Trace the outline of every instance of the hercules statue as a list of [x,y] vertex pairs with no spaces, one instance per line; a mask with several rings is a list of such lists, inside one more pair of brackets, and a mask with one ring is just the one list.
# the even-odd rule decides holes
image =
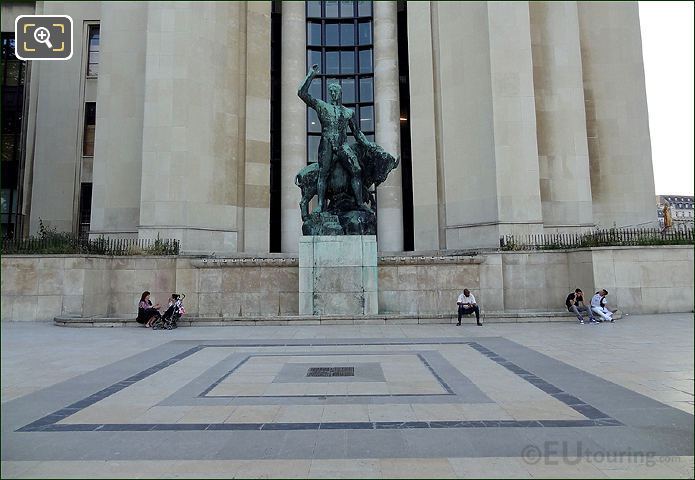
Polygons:
[[[321,125],[321,137],[318,149],[318,162],[310,164],[300,170],[296,176],[295,183],[302,191],[300,209],[303,222],[302,230],[305,235],[376,235],[376,198],[370,189],[382,183],[390,171],[397,167],[399,161],[375,143],[369,141],[359,128],[353,110],[342,105],[342,90],[338,83],[328,85],[329,103],[311,96],[308,89],[319,68],[314,64],[298,90],[298,95],[307,105],[315,110]],[[308,212],[309,203],[314,196],[318,196],[318,203],[313,213]],[[348,127],[357,141],[348,143]]]

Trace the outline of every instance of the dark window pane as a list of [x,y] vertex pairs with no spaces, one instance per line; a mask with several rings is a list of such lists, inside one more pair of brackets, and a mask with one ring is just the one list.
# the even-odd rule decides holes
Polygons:
[[359,80],[360,86],[360,103],[370,102],[374,101],[373,100],[373,83],[372,78],[362,78]]
[[364,22],[359,24],[359,37],[358,41],[360,45],[372,44],[372,37],[371,22]]
[[342,94],[343,98],[343,102],[347,104],[356,102],[355,93],[355,81],[353,77],[348,79],[342,79],[341,83],[343,91]]
[[326,24],[325,27],[326,31],[326,35],[325,44],[327,46],[339,46],[339,24]]
[[354,17],[354,2],[350,0],[351,1],[340,1],[340,16],[345,18]]
[[314,0],[311,0],[307,1],[307,16],[310,17],[321,17],[321,2],[319,1]]
[[98,72],[99,55],[100,47],[100,27],[97,25],[93,25],[89,27],[88,51],[88,55],[87,76],[97,76]]
[[331,18],[339,17],[338,16],[338,1],[336,0],[327,0],[325,3],[325,9],[326,11],[325,16]]
[[353,51],[349,51],[340,53],[341,57],[341,69],[340,73],[345,74],[355,73],[355,55]]
[[9,133],[21,134],[21,116],[20,112],[11,112],[10,114],[6,114],[2,115],[2,133],[8,134]]
[[320,71],[323,72],[323,66],[321,60],[321,50],[309,50],[307,53],[307,58],[308,68],[315,64],[319,65]]
[[359,73],[373,73],[372,58],[372,49],[366,50],[359,50]]
[[308,45],[316,45],[321,46],[321,25],[322,24],[318,23],[311,22],[307,24],[307,41]]
[[340,44],[344,46],[350,46],[354,45],[354,26],[351,22],[350,24],[341,24],[341,35]]
[[365,134],[366,138],[371,142],[373,142],[375,141],[375,137],[374,134]]
[[308,131],[311,132],[317,132],[317,133],[321,131],[320,125],[317,114],[313,108],[308,108]]
[[[5,162],[14,160],[15,145],[16,139],[16,134],[8,134],[2,135],[1,154],[1,161]],[[354,92],[354,86],[353,88],[353,94]]]
[[372,2],[370,1],[358,1],[358,14],[360,17],[367,16],[371,16],[372,14]]
[[8,213],[10,209],[10,203],[11,191],[8,189],[2,189],[0,192],[0,211],[4,214]]
[[6,64],[6,77],[4,85],[11,86],[15,86],[19,84],[20,76],[20,71],[22,66],[20,62],[16,61],[8,61]]
[[94,125],[96,122],[96,102],[85,102],[85,124],[90,125]]
[[374,120],[373,116],[374,114],[373,110],[374,110],[373,106],[369,105],[370,106],[360,106],[360,129],[363,131],[374,131]]
[[98,25],[91,25],[89,28],[89,37],[90,47],[93,45],[99,45],[100,33],[100,26]]
[[321,80],[316,78],[312,81],[312,82],[309,89],[309,93],[315,98],[317,99],[321,99],[323,98],[321,85]]
[[326,51],[326,63],[325,74],[336,74],[340,73],[340,52],[334,51]]
[[321,136],[315,135],[309,135],[308,138],[307,147],[308,163],[314,163],[318,161],[318,149]]
[[96,102],[86,102],[85,105],[84,126],[83,143],[83,156],[94,156],[95,127],[96,119]]

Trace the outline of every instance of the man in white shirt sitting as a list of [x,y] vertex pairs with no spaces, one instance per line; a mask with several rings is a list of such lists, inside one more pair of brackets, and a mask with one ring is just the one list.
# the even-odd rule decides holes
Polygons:
[[458,298],[457,302],[458,306],[458,321],[457,326],[461,326],[461,319],[462,315],[466,314],[475,313],[476,317],[477,325],[482,327],[482,323],[480,321],[480,315],[479,308],[476,303],[475,297],[472,295],[468,289],[464,289],[462,294]]
[[608,321],[613,322],[612,313],[606,313],[602,305],[602,301],[607,294],[608,294],[607,290],[603,289],[597,292],[591,299],[591,309],[593,313],[601,319],[601,321]]

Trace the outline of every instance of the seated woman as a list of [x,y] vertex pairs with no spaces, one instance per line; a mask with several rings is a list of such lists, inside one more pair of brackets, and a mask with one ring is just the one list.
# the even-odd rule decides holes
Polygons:
[[138,316],[135,320],[139,323],[142,324],[146,327],[151,327],[153,321],[161,316],[159,312],[160,307],[159,303],[153,306],[149,298],[151,293],[148,291],[144,291],[138,305]]

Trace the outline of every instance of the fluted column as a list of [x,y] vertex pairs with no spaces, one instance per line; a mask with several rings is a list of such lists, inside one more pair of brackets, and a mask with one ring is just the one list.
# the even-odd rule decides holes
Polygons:
[[638,6],[637,2],[582,2],[577,2],[582,59],[583,82],[586,111],[590,174],[594,221],[599,228],[652,226],[658,224],[654,204],[655,193],[641,37]]
[[[375,133],[376,140],[387,152],[400,156],[400,118],[398,60],[397,5],[395,1],[373,2],[374,14],[374,75],[376,128]],[[379,251],[403,251],[403,219],[401,166],[390,173],[386,181],[378,187],[377,232],[378,247]]]
[[537,132],[541,201],[545,232],[574,232],[593,227],[592,203],[582,71],[577,2],[544,2],[529,2],[530,12]]
[[298,86],[306,74],[306,26],[304,2],[283,2],[282,5],[281,98],[281,206],[282,237],[281,244],[282,252],[298,252],[298,244],[301,233],[301,219],[299,207],[300,191],[294,184],[295,175],[306,163],[306,108],[297,95]]

